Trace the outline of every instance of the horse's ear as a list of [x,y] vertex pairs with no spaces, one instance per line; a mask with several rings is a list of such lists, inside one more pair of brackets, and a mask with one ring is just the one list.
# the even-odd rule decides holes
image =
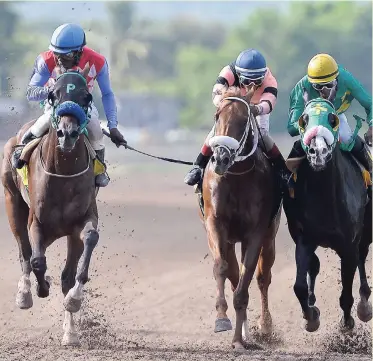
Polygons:
[[50,105],[53,106],[55,101],[55,96],[53,92],[54,91],[50,91],[48,94],[48,96],[47,100]]
[[247,89],[247,93],[246,97],[249,102],[250,102],[252,97],[253,97],[254,94],[256,89],[255,86],[252,86]]
[[299,117],[298,122],[299,127],[302,132],[304,131],[308,124],[309,118],[308,114],[304,113]]
[[87,77],[90,70],[90,67],[88,62],[87,62],[84,68],[80,73],[85,79]]
[[56,66],[55,69],[56,77],[59,77],[62,73],[62,71],[60,67],[58,66]]
[[92,94],[88,92],[86,96],[87,104],[90,104],[92,102],[93,98]]

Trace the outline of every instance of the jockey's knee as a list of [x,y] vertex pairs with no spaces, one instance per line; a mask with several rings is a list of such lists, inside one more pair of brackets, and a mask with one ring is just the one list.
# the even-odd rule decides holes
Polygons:
[[42,114],[30,128],[31,133],[36,137],[40,137],[44,135],[48,130],[49,128],[50,116],[51,116],[50,112],[44,112],[46,113]]
[[340,141],[345,144],[347,144],[349,143],[351,139],[353,134],[351,129],[348,123],[346,115],[343,113],[339,115],[340,122],[339,133]]

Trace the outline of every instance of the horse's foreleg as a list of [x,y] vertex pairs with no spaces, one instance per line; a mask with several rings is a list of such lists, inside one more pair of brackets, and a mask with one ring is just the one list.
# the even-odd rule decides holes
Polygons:
[[261,301],[262,307],[261,312],[261,316],[258,323],[259,329],[262,334],[267,335],[272,332],[272,320],[268,305],[268,289],[271,282],[271,269],[274,263],[275,259],[275,239],[271,239],[263,245],[259,258],[258,262],[257,273],[257,281],[259,289],[261,293]]
[[81,266],[78,270],[74,287],[70,289],[66,296],[64,300],[64,305],[66,310],[73,313],[79,311],[83,298],[83,289],[85,284],[88,280],[88,274],[90,262],[93,251],[96,246],[98,242],[99,236],[97,229],[97,220],[95,221],[88,221],[84,226],[80,233],[80,240],[83,241],[84,247]]
[[31,266],[37,280],[37,293],[38,297],[43,298],[48,297],[49,293],[50,283],[45,279],[45,275],[47,268],[47,266],[45,254],[46,248],[40,224],[34,215],[31,215],[29,219],[31,219],[29,230],[32,251],[31,262]]
[[[65,297],[69,290],[73,287],[75,283],[75,279],[77,271],[77,266],[80,258],[83,252],[84,245],[78,233],[72,235],[67,237],[67,257],[65,266],[63,271],[61,275],[61,281],[62,291]],[[64,333],[62,341],[62,346],[74,346],[80,344],[78,334],[76,331],[72,312],[65,311],[65,316],[63,326]]]
[[316,302],[315,289],[316,278],[319,273],[320,269],[320,262],[318,256],[314,253],[313,252],[310,262],[310,264],[308,272],[308,286],[309,304],[310,306],[314,306]]
[[19,259],[22,271],[22,275],[18,283],[18,290],[16,298],[16,304],[21,309],[28,309],[32,307],[33,303],[31,289],[31,282],[30,278],[31,270],[30,258],[32,253],[28,235],[27,225],[28,217],[28,205],[24,202],[20,193],[13,194],[6,188],[4,188],[6,209],[11,229],[13,234],[17,241],[19,250]]
[[358,249],[350,249],[349,252],[345,252],[342,254],[340,254],[341,260],[341,268],[342,290],[340,298],[340,306],[343,311],[343,316],[340,322],[340,326],[342,331],[346,331],[350,330],[354,328],[354,320],[351,314],[351,309],[353,305],[354,300],[352,292],[353,285],[353,281],[357,266],[358,260]]
[[371,290],[368,283],[366,274],[365,265],[366,259],[369,252],[369,247],[372,242],[372,202],[370,201],[367,205],[364,220],[364,227],[362,236],[360,241],[359,248],[359,259],[358,264],[360,279],[360,290],[359,288],[360,299],[357,306],[357,314],[359,319],[364,322],[369,322],[372,318],[372,306],[369,300],[371,294]]
[[369,245],[362,239],[359,246],[359,258],[358,265],[360,280],[360,290],[359,288],[360,299],[357,306],[357,314],[359,319],[364,322],[369,322],[372,318],[372,306],[370,302],[369,303],[369,298],[371,294],[371,290],[368,284],[366,273],[365,264],[366,260],[369,250]]
[[228,246],[226,238],[226,232],[223,228],[218,230],[217,227],[216,220],[210,217],[206,221],[206,228],[208,239],[208,244],[214,261],[213,272],[217,285],[216,309],[217,313],[217,317],[215,321],[215,327],[214,332],[221,332],[233,329],[230,321],[226,313],[228,308],[225,295],[225,281],[228,275],[229,266],[227,260],[227,250]]
[[238,285],[234,293],[233,302],[236,313],[236,320],[235,331],[232,343],[233,348],[238,350],[243,349],[246,345],[243,340],[243,331],[247,338],[247,308],[249,300],[249,294],[248,290],[257,264],[261,245],[260,239],[255,239],[249,243],[249,247],[245,247],[245,253],[243,256],[243,261],[241,265],[240,277]]
[[3,161],[1,167],[1,181],[4,187],[5,205],[9,223],[11,230],[17,242],[19,250],[19,258],[22,271],[22,275],[18,283],[18,290],[16,298],[16,303],[19,308],[24,309],[28,309],[32,307],[33,303],[31,289],[31,280],[30,282],[31,267],[30,260],[32,252],[27,229],[29,209],[27,205],[24,201],[15,181],[13,177],[13,171],[10,158],[13,152],[13,147],[16,143],[16,137],[13,137],[8,140],[4,147]]
[[61,283],[62,291],[65,297],[68,292],[75,284],[75,279],[77,271],[77,266],[80,258],[83,252],[84,245],[78,234],[74,234],[67,237],[67,256],[65,266],[62,272],[61,277]]
[[314,306],[309,305],[308,287],[307,280],[307,272],[309,268],[312,256],[316,248],[314,244],[305,242],[302,237],[299,237],[296,243],[296,268],[297,266],[296,280],[294,286],[294,291],[298,299],[302,309],[303,313],[303,317],[306,321],[305,329],[309,332],[313,332],[317,330],[320,324],[319,317],[319,310]]
[[227,252],[228,270],[227,277],[231,283],[231,287],[233,293],[234,292],[238,284],[240,275],[239,272],[239,267],[235,251],[235,244],[231,243],[229,244],[228,245]]
[[79,338],[75,326],[73,315],[71,312],[65,311],[64,321],[63,326],[64,333],[63,338],[61,344],[64,346],[79,346],[80,344]]

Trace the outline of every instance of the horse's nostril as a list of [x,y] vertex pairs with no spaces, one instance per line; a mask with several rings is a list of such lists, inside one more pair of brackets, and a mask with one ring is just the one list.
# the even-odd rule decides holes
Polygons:
[[229,161],[229,159],[228,158],[224,158],[222,163],[225,165],[228,165]]
[[213,163],[215,162],[215,158],[214,155],[212,155],[211,160],[212,164]]
[[79,132],[75,130],[71,132],[70,137],[73,138],[77,138],[79,136]]
[[327,150],[325,147],[322,151],[322,153],[324,156],[327,152]]
[[63,130],[58,130],[57,132],[57,136],[58,138],[62,138],[64,135]]
[[309,153],[313,155],[316,153],[315,149],[314,148],[310,148]]

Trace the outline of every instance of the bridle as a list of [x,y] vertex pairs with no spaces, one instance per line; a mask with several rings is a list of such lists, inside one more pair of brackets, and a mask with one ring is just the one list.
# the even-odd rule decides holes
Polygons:
[[[252,155],[256,151],[258,144],[259,137],[258,136],[259,131],[257,123],[254,117],[251,112],[249,104],[244,99],[237,97],[226,97],[221,101],[230,100],[236,100],[241,102],[246,105],[248,112],[248,116],[244,132],[239,142],[235,138],[223,135],[224,136],[216,136],[215,133],[216,122],[219,120],[217,115],[213,130],[213,137],[209,140],[209,144],[213,151],[220,148],[224,149],[229,153],[230,157],[230,164],[228,168],[232,166],[235,163],[241,162],[245,160]],[[245,147],[249,135],[253,136],[253,143],[252,148],[249,153],[245,155],[241,155]]]

